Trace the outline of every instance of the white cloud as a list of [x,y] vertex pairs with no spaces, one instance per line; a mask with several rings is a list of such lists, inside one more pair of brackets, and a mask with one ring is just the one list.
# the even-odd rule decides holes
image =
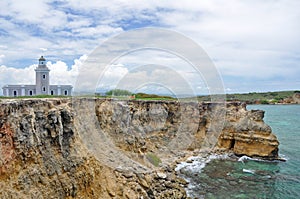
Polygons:
[[99,25],[101,26],[91,27],[81,27],[73,30],[72,32],[78,36],[89,37],[97,35],[101,36],[102,35],[110,35],[115,34],[122,31],[122,28],[114,28],[110,26],[104,25]]
[[5,55],[1,54],[0,57],[0,65],[5,57]]
[[118,83],[128,72],[128,70],[124,65],[120,64],[113,65],[109,66],[104,72],[102,77],[99,77],[98,84],[97,86],[99,90],[109,90],[113,89],[117,87]]
[[[151,1],[145,0],[129,2],[125,0],[96,1],[90,0],[81,1],[77,0],[63,1],[37,0],[28,1],[10,0],[2,0],[0,4],[0,12],[3,17],[0,20],[0,55],[6,55],[0,58],[0,65],[13,66],[25,59],[34,59],[47,49],[47,54],[60,59],[66,63],[84,54],[89,54],[104,40],[127,29],[146,26],[165,27],[181,32],[199,43],[207,52],[225,77],[225,85],[229,76],[237,79],[231,79],[229,87],[233,90],[239,87],[239,78],[246,78],[253,79],[252,83],[246,86],[250,89],[255,89],[256,85],[255,80],[266,78],[271,81],[275,78],[295,81],[296,77],[300,70],[299,60],[300,50],[300,28],[299,24],[300,12],[300,2],[296,0],[285,1],[281,0],[255,1],[248,0],[242,1],[237,0],[193,1],[168,0],[164,1],[156,0]],[[61,62],[53,63],[62,68],[67,68]],[[289,82],[282,82],[287,84],[287,88],[292,84]],[[63,81],[63,75],[56,81]],[[28,63],[17,67],[26,67]],[[159,58],[153,56],[153,60]]]
[[4,85],[11,84],[21,84],[19,85],[26,84],[34,84],[35,79],[35,75],[34,70],[36,67],[35,65],[32,65],[28,67],[22,69],[18,69],[10,67],[7,67],[3,65],[1,66],[0,67],[0,79],[1,95],[2,93],[2,88]]
[[[292,56],[295,52],[299,53],[300,48],[295,45],[300,42],[299,33],[300,35],[300,26],[296,25],[300,15],[299,11],[300,5],[298,1],[290,1],[286,3],[282,1],[266,1],[262,2],[244,1],[226,1],[226,4],[214,4],[202,14],[199,7],[200,14],[195,18],[190,20],[186,20],[186,16],[190,19],[188,15],[184,12],[169,13],[169,17],[164,18],[168,20],[165,24],[171,24],[177,29],[185,32],[190,36],[201,44],[207,51],[211,57],[222,62],[216,62],[218,67],[222,68],[227,66],[230,71],[237,71],[236,75],[248,76],[249,75],[257,76],[250,72],[245,65],[251,65],[252,71],[267,70],[270,68],[284,67],[288,64],[284,57]],[[298,61],[295,61],[293,65],[299,67]],[[271,71],[267,75],[274,75],[275,71]],[[245,67],[246,71],[240,71]]]
[[39,48],[40,50],[44,52],[48,50],[47,48],[41,48],[43,47]]
[[117,88],[129,90],[133,92],[147,92],[164,94],[168,91],[169,94],[177,94],[177,95],[198,93],[208,93],[208,90],[204,82],[201,78],[196,72],[192,73],[184,71],[177,71],[173,68],[167,66],[159,65],[147,65],[141,64],[134,67],[130,66],[125,66],[120,64],[109,66],[105,71],[102,77],[100,77],[98,84],[98,90],[103,91]]

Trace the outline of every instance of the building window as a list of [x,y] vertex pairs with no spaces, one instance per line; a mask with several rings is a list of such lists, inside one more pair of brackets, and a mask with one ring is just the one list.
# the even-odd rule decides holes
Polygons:
[[29,93],[30,97],[31,96],[33,95],[33,91],[30,90]]
[[46,90],[46,87],[43,87],[43,92],[47,91]]
[[46,79],[46,75],[44,73],[42,77],[44,78],[42,79]]
[[68,91],[66,89],[64,92],[64,95],[68,95]]
[[17,97],[17,91],[15,91],[17,90],[13,91],[13,96],[16,97]]
[[51,95],[54,95],[54,91],[52,89],[51,91]]

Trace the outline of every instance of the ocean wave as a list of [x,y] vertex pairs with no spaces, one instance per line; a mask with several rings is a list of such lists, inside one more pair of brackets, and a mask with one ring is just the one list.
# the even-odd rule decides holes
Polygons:
[[244,161],[248,161],[248,160],[252,161],[267,162],[274,162],[281,161],[279,162],[283,161],[287,161],[287,158],[284,158],[284,156],[280,156],[280,159],[276,160],[268,160],[257,158],[253,158],[245,155],[243,156],[238,159],[239,162],[243,162],[244,164]]
[[248,156],[245,155],[241,157],[237,160],[240,162],[244,162],[246,160],[252,160],[252,158]]
[[203,168],[204,168],[206,164],[215,159],[227,159],[230,157],[226,154],[222,154],[222,155],[217,154],[213,154],[206,157],[204,157],[194,156],[190,157],[184,162],[179,163],[175,169],[175,171],[179,171],[183,169],[188,170],[192,172],[201,172]]
[[240,162],[249,161],[247,160],[253,161],[268,162],[270,162],[270,160],[266,160],[257,158],[253,158],[245,155],[241,157],[237,160]]
[[289,157],[284,154],[279,153],[279,156],[282,160],[287,161],[289,160]]

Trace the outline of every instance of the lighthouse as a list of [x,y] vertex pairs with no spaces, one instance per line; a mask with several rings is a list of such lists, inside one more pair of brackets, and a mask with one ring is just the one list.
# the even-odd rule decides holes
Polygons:
[[39,63],[37,68],[35,69],[36,75],[36,95],[48,95],[49,93],[49,83],[50,85],[49,77],[49,73],[50,71],[46,65],[46,60],[42,55],[39,59]]
[[36,80],[35,85],[6,85],[2,88],[3,90],[3,95],[9,97],[27,96],[42,95],[48,95],[63,96],[61,95],[67,96],[71,96],[72,94],[72,85],[50,85],[50,78],[49,73],[50,71],[46,64],[46,59],[42,56],[41,56],[38,61],[38,65],[36,69],[35,70],[36,76]]

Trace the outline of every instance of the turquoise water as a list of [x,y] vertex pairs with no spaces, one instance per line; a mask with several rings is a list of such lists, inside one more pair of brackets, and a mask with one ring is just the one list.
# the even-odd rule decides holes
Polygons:
[[188,193],[192,198],[271,198],[296,199],[300,198],[300,105],[252,105],[247,107],[248,110],[253,109],[258,109],[265,110],[265,122],[271,126],[273,131],[280,141],[280,156],[286,158],[287,162],[272,162],[260,161],[246,158],[240,159],[230,157],[210,157],[211,161],[201,160],[195,161],[193,165],[188,166],[180,171],[190,182]]

